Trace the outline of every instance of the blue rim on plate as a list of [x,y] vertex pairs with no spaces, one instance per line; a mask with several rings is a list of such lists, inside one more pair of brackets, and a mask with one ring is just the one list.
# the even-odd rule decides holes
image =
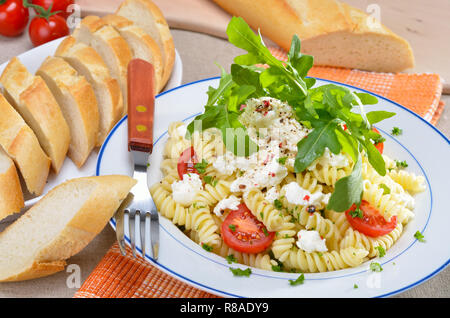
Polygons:
[[[382,96],[360,88],[350,85],[330,80],[319,78],[315,78],[325,82],[333,83],[366,92],[370,94],[386,101],[412,114],[430,127],[436,132],[450,145],[450,140],[434,126],[409,109],[389,99]],[[218,290],[214,288],[194,281],[180,274],[175,272],[163,265],[157,262],[146,254],[146,258],[159,267],[160,267],[183,280],[201,288],[210,291],[233,297],[244,297]],[[420,284],[434,276],[446,267],[450,262],[449,258],[445,263],[429,274],[416,282],[409,285],[388,293],[376,296],[374,297],[388,297],[403,292]],[[401,143],[395,138],[381,129],[379,129],[397,143],[411,155],[419,166],[423,173],[426,179],[430,193],[431,204],[430,209],[426,223],[422,231],[423,234],[431,217],[433,203],[433,199],[430,182],[422,166],[411,152]],[[108,135],[101,148],[98,156],[96,170],[96,176],[100,175],[100,168],[105,148],[114,132],[127,120],[127,115],[118,122]],[[221,77],[212,77],[181,85],[156,95],[156,99],[166,94],[184,87],[203,82],[219,79]],[[382,263],[383,265],[392,261],[412,247],[417,242],[416,238],[408,247],[394,257]],[[366,271],[362,271],[336,277],[313,279],[315,278],[309,278],[305,280],[319,280],[339,278],[360,274]],[[167,134],[167,130],[158,137],[154,144],[156,145],[159,140]],[[198,113],[182,120],[186,121],[198,115]],[[111,218],[110,223],[115,228],[115,220]],[[161,226],[164,231],[173,238],[169,231]],[[184,246],[202,257],[205,257],[186,246]],[[130,244],[129,238],[125,236],[125,240]],[[287,278],[274,277],[270,276],[272,278],[285,279]],[[178,242],[183,246],[185,244]]]

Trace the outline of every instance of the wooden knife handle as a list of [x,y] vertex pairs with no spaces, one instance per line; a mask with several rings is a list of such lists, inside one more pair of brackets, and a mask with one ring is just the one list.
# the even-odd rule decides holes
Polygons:
[[154,68],[152,64],[140,59],[133,59],[128,66],[128,151],[133,150],[143,152],[151,153],[153,148],[153,133],[154,111],[155,98],[154,93],[154,87],[155,83],[154,76]]

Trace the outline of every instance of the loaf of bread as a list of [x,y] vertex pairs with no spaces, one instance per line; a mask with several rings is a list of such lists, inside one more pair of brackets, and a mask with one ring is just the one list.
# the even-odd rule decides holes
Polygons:
[[[102,58],[110,71],[111,76],[119,81],[123,97],[124,105],[127,106],[127,67],[133,56],[129,45],[113,27],[108,25],[101,19],[95,16],[88,16],[83,19],[78,27],[74,30],[73,37],[78,41],[84,43],[94,48]],[[127,108],[125,106],[123,113],[125,116]]]
[[76,70],[78,74],[85,77],[88,82],[92,85],[96,98],[100,115],[99,132],[97,139],[97,146],[101,146],[103,142],[112,128],[120,119],[124,111],[123,98],[119,84],[117,80],[111,77],[107,66],[99,54],[91,47],[83,43],[77,43],[74,37],[70,36],[61,42],[56,51],[55,56],[62,57]]
[[96,97],[91,86],[83,76],[79,76],[76,71],[64,59],[57,57],[48,57],[41,65],[36,74],[43,78],[55,97],[70,128],[71,140],[69,147],[68,155],[77,166],[81,167],[84,163],[93,149],[96,145],[99,128],[99,112]]
[[46,84],[41,77],[30,74],[24,65],[15,56],[8,64],[0,77],[0,82],[5,89],[5,96],[8,100],[17,110],[36,135],[40,144],[52,161],[52,167],[56,173],[58,173],[65,159],[69,147],[70,139],[70,132],[67,124],[57,102]]
[[10,215],[19,212],[24,205],[23,195],[18,174],[16,169],[14,163],[0,146],[0,220],[1,220]]
[[19,170],[23,178],[29,192],[38,195],[42,194],[49,172],[51,162],[41,147],[37,138],[31,129],[17,112],[8,102],[1,93],[0,96],[0,145],[7,154],[12,159]]
[[326,65],[382,72],[399,72],[414,66],[414,58],[412,50],[408,42],[394,33],[372,17],[361,11],[337,0],[213,0],[232,15],[243,17],[254,29],[260,29],[261,33],[269,38],[285,50],[289,50],[292,35],[297,34],[302,41],[302,52],[312,55],[316,65]]
[[175,59],[175,50],[172,36],[166,20],[158,7],[151,0],[126,0],[121,3],[115,14],[123,17],[133,22],[151,37],[157,44],[161,50],[162,58],[164,63],[162,81],[160,88],[164,87],[170,77],[173,67]]
[[148,62],[154,66],[156,83],[155,88],[155,95],[162,89],[163,79],[163,63],[161,51],[157,44],[150,36],[128,19],[117,15],[108,15],[102,18],[102,20],[109,25],[113,26],[127,42],[133,54],[133,58],[138,58]]
[[46,276],[64,269],[66,260],[84,248],[104,227],[125,198],[136,181],[128,176],[110,175],[112,176],[85,177],[70,180],[56,187],[50,191],[37,203],[22,216],[0,234],[0,282],[11,281],[19,281]]

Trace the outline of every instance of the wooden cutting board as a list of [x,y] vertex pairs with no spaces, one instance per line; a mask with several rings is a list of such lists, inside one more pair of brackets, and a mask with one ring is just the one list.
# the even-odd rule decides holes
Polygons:
[[[416,67],[408,72],[427,73],[438,73],[448,82],[444,84],[444,92],[450,95],[450,42],[448,38],[450,31],[448,20],[450,9],[450,0],[434,0],[432,6],[422,0],[378,0],[381,21],[396,33],[405,38],[411,43],[416,59]],[[163,12],[171,28],[175,28],[208,34],[226,39],[225,30],[231,16],[210,0],[153,0]],[[114,12],[123,0],[76,0],[76,3],[80,4],[83,16],[91,14],[102,15]],[[371,0],[344,0],[349,4],[366,11],[369,5],[373,5]]]

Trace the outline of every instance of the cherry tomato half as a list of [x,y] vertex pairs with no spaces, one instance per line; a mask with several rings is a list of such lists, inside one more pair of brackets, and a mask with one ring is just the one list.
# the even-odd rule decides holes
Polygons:
[[255,217],[244,203],[238,205],[238,209],[230,212],[222,224],[221,229],[222,237],[225,244],[236,251],[244,253],[255,254],[263,251],[271,245],[275,236],[275,232],[268,232],[264,224]]
[[180,156],[178,161],[177,168],[180,179],[182,180],[184,174],[193,173],[200,174],[194,166],[198,161],[195,151],[193,147],[189,148],[185,149]]
[[350,209],[345,212],[347,219],[352,227],[356,230],[368,236],[373,237],[378,237],[389,233],[394,230],[397,224],[397,216],[392,216],[389,222],[384,217],[378,210],[371,206],[369,202],[363,200],[360,205],[360,209],[363,213],[362,219],[356,216],[354,217],[350,215],[350,212],[355,211],[357,205],[353,205]]
[[23,0],[7,0],[5,1],[0,1],[0,34],[4,36],[12,37],[20,35],[24,30],[28,24],[29,16],[29,10],[23,6]]
[[[58,13],[57,14],[66,19],[71,13],[72,12],[67,12],[67,7],[72,4],[74,4],[74,0],[32,0],[32,4],[41,6],[42,7],[46,10],[48,10],[51,4],[52,6],[51,12],[54,12],[61,11]],[[40,12],[35,12],[38,13]]]
[[[384,147],[384,143],[382,142],[378,143],[374,144],[374,145],[376,148],[380,153],[381,154],[383,154]],[[380,135],[382,134],[374,127],[372,127],[372,130]]]
[[53,15],[47,18],[39,17],[35,17],[31,22],[29,28],[29,33],[30,39],[34,46],[38,46],[48,42],[59,38],[65,36],[69,34],[69,29],[66,23],[65,19],[57,15]]

